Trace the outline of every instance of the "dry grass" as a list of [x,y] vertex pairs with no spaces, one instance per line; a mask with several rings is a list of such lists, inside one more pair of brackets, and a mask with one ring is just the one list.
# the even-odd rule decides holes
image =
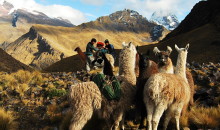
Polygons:
[[219,126],[220,124],[220,105],[217,107],[212,107],[208,108],[196,106],[192,107],[190,112],[189,115],[189,121],[193,124],[197,126],[199,128],[215,128]]
[[16,122],[15,123],[14,118],[11,113],[6,111],[2,108],[0,108],[0,130],[16,130],[18,126]]
[[186,116],[180,118],[180,121],[181,127],[196,127],[198,129],[205,129],[218,128],[220,125],[220,105],[217,107],[208,107],[199,106],[197,102],[195,105],[191,107],[191,109],[187,114],[186,112]]

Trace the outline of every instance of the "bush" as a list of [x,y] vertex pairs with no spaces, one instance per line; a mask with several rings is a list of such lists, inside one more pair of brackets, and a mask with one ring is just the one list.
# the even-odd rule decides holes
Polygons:
[[48,96],[48,97],[52,98],[53,97],[58,97],[66,95],[67,93],[65,89],[58,89],[54,88],[50,90],[49,89]]
[[17,129],[17,125],[18,126],[16,122],[14,122],[14,118],[11,113],[6,111],[2,108],[0,108],[0,130],[13,130]]

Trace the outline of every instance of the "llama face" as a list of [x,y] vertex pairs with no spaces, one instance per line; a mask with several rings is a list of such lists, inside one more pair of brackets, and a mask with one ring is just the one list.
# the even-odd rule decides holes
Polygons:
[[161,65],[166,65],[169,61],[169,57],[172,51],[171,47],[167,46],[167,50],[165,51],[160,51],[156,46],[153,51],[155,54],[156,55],[158,56],[158,64]]

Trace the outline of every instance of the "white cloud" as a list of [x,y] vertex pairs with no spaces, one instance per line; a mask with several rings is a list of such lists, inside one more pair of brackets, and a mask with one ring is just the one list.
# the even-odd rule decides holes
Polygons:
[[99,6],[104,4],[105,0],[79,0],[82,2],[86,4],[94,5]]
[[37,3],[33,0],[5,0],[13,4],[16,10],[17,9],[24,8],[30,10],[36,10],[44,13],[50,17],[54,18],[61,17],[65,19],[67,19],[73,23],[73,24],[78,25],[82,23],[87,21],[86,16],[86,15],[81,12],[80,11],[73,8],[69,6],[59,5],[53,5],[45,6]]

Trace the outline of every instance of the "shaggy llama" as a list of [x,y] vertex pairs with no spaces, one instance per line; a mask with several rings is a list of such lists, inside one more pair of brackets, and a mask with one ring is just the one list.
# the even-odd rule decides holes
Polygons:
[[90,119],[94,112],[98,110],[99,114],[101,118],[106,119],[109,124],[111,125],[107,125],[112,129],[117,129],[119,126],[119,122],[122,120],[124,112],[132,105],[136,91],[135,85],[136,85],[135,65],[136,55],[137,52],[135,46],[131,43],[127,44],[123,43],[123,48],[120,53],[119,58],[119,67],[121,83],[121,87],[122,95],[119,101],[110,101],[105,98],[101,93],[97,85],[93,82],[85,82],[76,84],[72,86],[71,85],[70,91],[69,102],[70,102],[73,113],[73,115],[69,129],[72,130],[81,130],[88,120]]
[[[158,66],[159,72],[168,73],[172,73],[170,74],[176,73],[175,71],[175,67],[173,66],[172,61],[169,57],[172,51],[172,48],[168,46],[167,45],[167,50],[165,51],[160,51],[156,46],[153,51],[154,51],[155,55],[159,56],[158,57]],[[193,98],[195,89],[194,91],[194,82],[191,72],[188,70],[186,70],[186,77],[190,87],[191,91],[190,105],[192,106],[194,104],[194,100]]]
[[179,120],[183,106],[189,103],[190,97],[190,89],[186,79],[185,68],[186,70],[186,64],[187,52],[189,45],[187,45],[186,48],[180,49],[178,49],[178,58],[176,71],[178,72],[177,74],[159,73],[155,74],[150,77],[145,85],[144,90],[144,101],[146,106],[147,112],[147,114],[148,130],[154,129],[152,130],[157,130],[158,125],[161,117],[165,110],[166,112],[164,123],[164,129],[166,129],[171,118],[174,116],[176,123],[176,129],[179,130]]

